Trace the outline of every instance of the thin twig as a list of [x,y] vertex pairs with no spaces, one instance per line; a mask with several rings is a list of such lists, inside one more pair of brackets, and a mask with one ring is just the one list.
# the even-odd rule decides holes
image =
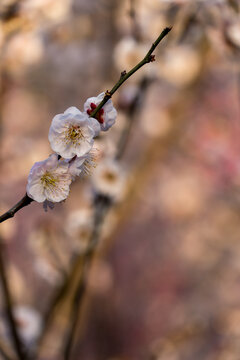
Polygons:
[[161,41],[171,30],[171,28],[165,28],[161,33],[154,43],[152,45],[150,49],[144,58],[134,67],[128,72],[121,76],[119,80],[113,87],[110,91],[106,91],[105,95],[102,101],[101,102],[91,114],[91,117],[95,117],[98,112],[104,105],[112,96],[124,82],[143,66],[148,63],[153,62],[155,59],[154,55],[152,55],[153,51],[154,51]]
[[20,360],[26,360],[26,355],[23,349],[23,346],[18,333],[17,328],[16,322],[14,318],[13,311],[13,304],[10,292],[5,268],[3,252],[3,246],[0,238],[0,280],[2,287],[5,304],[6,309],[6,313],[8,321],[9,329],[11,334],[14,347],[15,350],[19,359]]
[[[128,72],[123,72],[119,80],[110,91],[106,91],[105,95],[102,101],[101,102],[91,114],[90,117],[95,117],[98,112],[104,105],[112,96],[124,82],[138,70],[143,66],[148,63],[152,62],[155,60],[155,56],[153,55],[152,54],[161,41],[171,30],[171,28],[165,28],[161,33],[154,43],[152,45],[150,49],[144,58],[133,68]],[[0,216],[0,223],[14,216],[17,211],[30,204],[33,200],[34,199],[29,198],[27,194],[20,200],[20,201],[9,210],[7,212]]]
[[35,200],[32,199],[26,194],[21,200],[10,209],[2,215],[0,217],[0,223],[10,218],[14,217],[15,213],[17,212],[24,207],[30,204],[30,203]]

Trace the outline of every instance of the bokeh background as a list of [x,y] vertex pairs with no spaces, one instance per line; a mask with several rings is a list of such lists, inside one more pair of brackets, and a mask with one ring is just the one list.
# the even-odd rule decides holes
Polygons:
[[[112,206],[104,220],[100,244],[89,273],[87,292],[72,353],[72,359],[96,360],[240,360],[240,195],[239,191],[240,179],[240,4],[238,0],[178,1],[148,0],[2,0],[0,4],[0,54],[1,86],[0,107],[1,135],[0,210],[5,212],[24,195],[28,173],[34,162],[44,160],[51,152],[47,136],[52,117],[72,106],[82,108],[85,100],[111,88],[119,78],[121,71],[128,70],[141,60],[165,26],[174,26],[171,32],[156,49],[156,61],[145,66],[127,81],[112,98],[119,114],[115,126],[95,141],[101,154],[99,164],[116,158],[119,170],[112,184],[98,174],[75,182],[66,201],[45,212],[40,204],[34,202],[0,225],[0,234],[3,242],[9,282],[14,300],[20,333],[26,345],[33,348],[42,331],[46,332],[40,347],[40,360],[61,360],[72,296],[66,298],[47,332],[44,326],[48,309],[53,297],[71,268],[74,259],[84,250],[92,224],[94,192],[99,184],[113,197]],[[1,342],[9,342],[3,303],[1,296]]]

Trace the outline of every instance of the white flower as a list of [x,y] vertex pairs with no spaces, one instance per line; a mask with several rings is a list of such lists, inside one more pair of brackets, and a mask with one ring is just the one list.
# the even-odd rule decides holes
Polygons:
[[40,334],[42,327],[42,320],[40,315],[35,309],[25,306],[17,306],[14,310],[14,316],[21,336],[24,342],[28,344],[29,345],[33,343]]
[[112,198],[115,200],[119,199],[122,195],[125,187],[125,175],[123,171],[117,162],[111,159],[107,159],[101,162],[94,172],[91,178],[94,189],[99,193],[103,194]]
[[240,24],[236,22],[230,25],[227,30],[227,36],[229,39],[235,46],[240,47]]
[[[100,109],[96,115],[96,118],[100,124],[101,128],[102,131],[106,131],[115,123],[117,115],[117,111],[114,107],[111,99],[109,99],[104,106]],[[105,95],[105,93],[104,92],[95,97],[88,98],[84,105],[84,110],[89,116],[93,112],[103,99]]]
[[43,55],[43,43],[42,38],[38,34],[31,32],[19,32],[14,36],[10,38],[6,45],[6,49],[3,56],[8,69],[13,72],[17,75],[21,73],[24,69],[39,62]]
[[90,175],[92,171],[96,166],[97,160],[98,155],[96,149],[92,149],[89,153],[80,157],[76,157],[69,161],[69,171],[70,173],[73,177],[74,178],[81,175],[86,176]]
[[34,262],[34,269],[42,278],[48,282],[53,285],[55,285],[61,282],[61,275],[57,270],[50,262],[43,258],[37,258]]
[[179,45],[170,48],[165,52],[163,58],[156,64],[158,64],[157,68],[160,76],[166,79],[170,83],[177,86],[186,86],[190,84],[195,80],[201,69],[201,60],[197,51],[193,48],[187,45]]
[[81,156],[85,154],[91,150],[94,141],[93,138],[98,135],[100,130],[100,126],[97,120],[89,117],[86,113],[83,113],[75,107],[69,107],[63,114],[59,114],[54,117],[51,124],[49,132],[49,139],[51,146],[53,150],[64,158],[72,158],[76,155]]
[[85,250],[88,244],[92,230],[92,210],[89,208],[83,208],[72,211],[66,219],[66,227],[65,225],[66,234],[70,239],[69,244],[72,248],[74,252],[77,252]]
[[71,175],[68,171],[68,164],[61,160],[58,160],[57,154],[52,154],[49,158],[45,160],[40,162],[36,162],[31,169],[29,174],[27,188],[27,192],[28,196],[38,202],[42,202],[46,200],[53,202],[58,202],[62,201],[66,199],[69,193],[69,187],[71,183],[72,179]]

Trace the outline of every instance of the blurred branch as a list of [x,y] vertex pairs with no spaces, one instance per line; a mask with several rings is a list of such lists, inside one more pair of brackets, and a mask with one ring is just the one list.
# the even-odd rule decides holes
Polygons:
[[16,322],[14,318],[13,309],[13,304],[9,288],[5,266],[3,258],[3,245],[0,238],[0,280],[2,287],[4,300],[6,309],[6,313],[8,321],[8,323],[14,347],[15,350],[19,360],[26,360],[26,357],[20,337],[18,333],[17,328]]
[[229,5],[231,6],[236,13],[240,12],[239,11],[240,6],[237,0],[228,0]]
[[14,217],[15,213],[17,212],[24,207],[28,205],[35,200],[32,199],[26,194],[21,200],[5,213],[4,214],[0,216],[0,223],[12,217]]
[[[97,194],[95,198],[95,213],[93,230],[89,244],[84,259],[83,268],[73,302],[72,313],[71,311],[70,328],[65,341],[64,356],[64,360],[69,360],[76,333],[79,317],[81,310],[86,289],[86,284],[88,272],[90,266],[98,244],[101,232],[101,227],[103,224],[105,218],[112,205],[111,199],[101,194]],[[134,98],[133,98],[126,111],[128,120],[121,133],[115,157],[118,162],[122,157],[127,145],[131,129],[139,111],[142,106],[144,97],[149,86],[153,80],[144,76],[140,82],[138,91]]]
[[0,353],[5,360],[16,360],[16,359],[13,354],[12,354],[10,349],[8,347],[4,342],[0,340]]
[[136,114],[139,113],[141,107],[142,108],[143,101],[144,99],[149,86],[153,81],[153,79],[147,77],[143,77],[139,85],[139,89],[137,93],[131,103],[126,113],[128,119],[127,123],[122,132],[120,138],[118,142],[117,150],[115,156],[116,161],[121,159],[126,148],[130,133],[136,118]]
[[71,351],[78,323],[79,315],[81,311],[84,296],[87,284],[86,282],[89,268],[90,268],[97,245],[98,245],[101,232],[101,227],[111,205],[111,199],[106,196],[101,194],[97,194],[95,198],[95,206],[94,223],[92,232],[89,244],[83,257],[82,271],[74,297],[70,317],[70,327],[63,346],[64,350],[64,359],[66,360],[70,359]]
[[[70,315],[70,327],[63,346],[64,350],[64,359],[69,360],[75,334],[78,323],[79,314],[81,310],[83,300],[86,288],[86,280],[89,268],[94,254],[99,241],[101,227],[110,207],[112,203],[109,198],[101,194],[97,194],[95,198],[95,208],[94,225],[89,244],[85,252],[79,256],[72,267],[69,275],[64,282],[55,295],[53,300],[45,316],[45,324],[43,332],[38,342],[36,353],[40,347],[49,328],[58,305],[62,300],[69,289],[71,280],[74,279],[76,274],[80,272],[80,276],[73,300],[73,304]],[[134,117],[139,107],[140,102],[152,80],[146,77],[141,81],[139,90],[129,107],[127,115],[129,120],[125,127],[119,140],[119,148],[115,157],[118,161],[122,157],[128,138]],[[107,92],[103,100],[91,115],[93,117],[115,92],[128,78],[145,64],[155,60],[152,54],[153,52],[160,42],[168,33],[172,29],[166,28],[152,45],[144,59],[131,70],[127,73],[123,71],[119,80],[115,85],[110,92]]]
[[16,0],[18,1],[11,3],[13,4],[5,5],[5,8],[1,11],[0,12],[0,19],[4,22],[10,21],[12,19],[18,16],[19,15],[20,3],[23,0]]
[[141,39],[141,33],[140,28],[138,24],[137,19],[136,6],[137,8],[136,0],[130,0],[130,4],[129,15],[131,19],[132,23],[132,35],[136,41],[140,41]]

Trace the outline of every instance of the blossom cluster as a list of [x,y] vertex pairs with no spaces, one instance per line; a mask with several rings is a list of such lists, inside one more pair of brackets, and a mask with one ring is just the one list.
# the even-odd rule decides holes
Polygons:
[[48,137],[52,149],[54,153],[50,155],[48,159],[35,163],[32,167],[28,176],[27,193],[29,197],[38,202],[60,202],[66,199],[69,193],[72,181],[78,176],[89,174],[91,168],[95,166],[95,162],[93,149],[94,139],[102,131],[107,131],[116,121],[117,112],[110,98],[94,117],[91,115],[104,98],[104,92],[95,97],[88,98],[85,103],[83,112],[75,107],[68,108],[63,114],[59,114],[54,117],[51,124]]

